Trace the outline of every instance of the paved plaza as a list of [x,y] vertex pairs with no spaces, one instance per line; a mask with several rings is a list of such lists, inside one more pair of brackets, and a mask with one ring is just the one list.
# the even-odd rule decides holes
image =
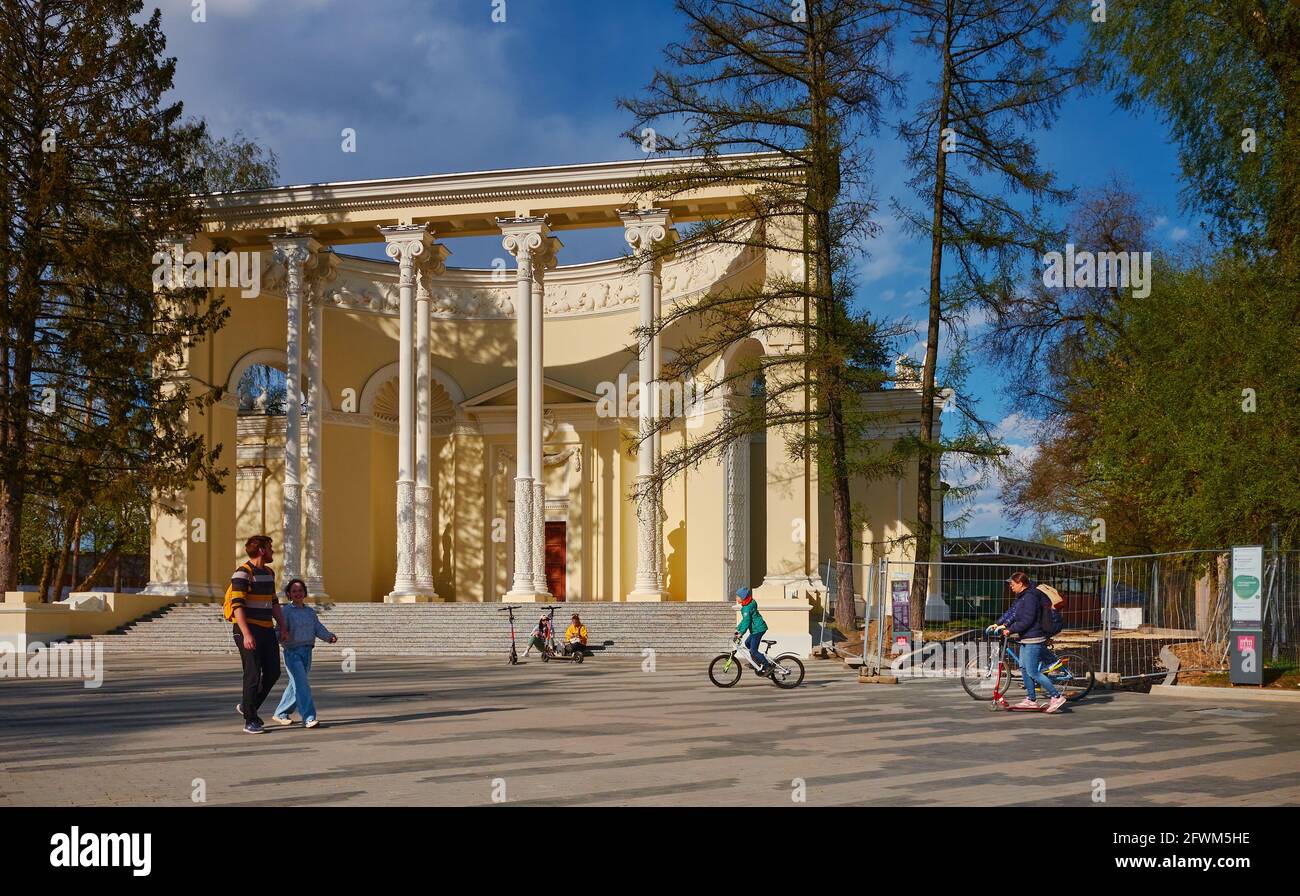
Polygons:
[[513,668],[497,661],[357,658],[357,672],[344,673],[335,659],[320,655],[313,676],[322,725],[314,731],[270,723],[261,736],[245,736],[233,707],[239,698],[239,663],[234,656],[108,657],[103,687],[93,691],[67,680],[0,680],[0,805],[187,805],[200,787],[211,805],[489,805],[502,797],[512,805],[796,805],[802,795],[808,805],[1092,805],[1101,778],[1107,805],[1300,805],[1300,705],[1202,702],[1125,693],[1100,693],[1059,715],[994,713],[968,698],[955,680],[915,682],[894,686],[861,685],[837,664],[811,662],[804,686],[785,693],[749,674],[731,691],[711,686],[704,661],[660,661],[655,672],[643,672],[639,662],[598,657],[582,665],[532,662]]

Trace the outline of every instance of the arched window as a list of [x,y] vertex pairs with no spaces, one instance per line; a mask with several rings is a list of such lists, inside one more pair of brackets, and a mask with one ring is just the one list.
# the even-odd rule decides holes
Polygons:
[[[242,416],[286,416],[286,373],[278,368],[267,364],[252,364],[244,371],[237,385],[238,414]],[[299,391],[299,400],[305,407],[305,397]]]

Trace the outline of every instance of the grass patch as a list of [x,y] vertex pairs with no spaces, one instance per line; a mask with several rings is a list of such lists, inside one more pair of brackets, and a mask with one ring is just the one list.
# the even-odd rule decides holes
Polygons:
[[[1262,676],[1264,689],[1300,689],[1300,666],[1294,663],[1280,663],[1275,665],[1266,664]],[[1180,674],[1178,680],[1178,684],[1215,687],[1232,687],[1228,672],[1209,672]]]

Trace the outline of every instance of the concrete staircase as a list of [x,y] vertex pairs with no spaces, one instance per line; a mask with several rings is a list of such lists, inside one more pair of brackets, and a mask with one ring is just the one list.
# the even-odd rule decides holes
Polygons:
[[[390,605],[375,603],[337,603],[318,609],[322,623],[340,638],[336,646],[317,641],[317,653],[335,654],[345,647],[356,648],[357,654],[505,658],[509,653],[510,631],[508,616],[497,603]],[[659,656],[709,656],[722,652],[728,645],[737,620],[733,605],[720,602],[648,604],[577,602],[562,605],[555,613],[556,625],[562,635],[572,613],[578,611],[589,630],[589,647],[596,656],[641,657],[643,648],[653,648]],[[176,604],[103,635],[92,636],[108,652],[159,653],[235,653],[230,624],[222,619],[220,604]],[[515,614],[516,642],[521,655],[541,611],[532,605],[517,606]]]

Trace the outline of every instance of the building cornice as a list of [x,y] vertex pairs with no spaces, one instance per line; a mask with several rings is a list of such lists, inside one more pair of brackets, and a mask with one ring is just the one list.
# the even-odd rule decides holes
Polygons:
[[[633,195],[647,177],[687,171],[700,164],[695,157],[657,159],[640,159],[569,165],[425,175],[395,178],[293,185],[266,189],[208,194],[204,199],[203,220],[208,223],[232,223],[288,216],[331,216],[340,212],[398,210],[411,207],[450,206],[478,203],[532,204],[549,199],[612,194]],[[792,164],[779,153],[747,153],[726,157],[740,173],[754,173],[755,167],[790,168]],[[437,236],[458,235],[440,231]],[[535,214],[545,213],[545,209],[533,209]],[[736,185],[748,178],[737,178]]]

